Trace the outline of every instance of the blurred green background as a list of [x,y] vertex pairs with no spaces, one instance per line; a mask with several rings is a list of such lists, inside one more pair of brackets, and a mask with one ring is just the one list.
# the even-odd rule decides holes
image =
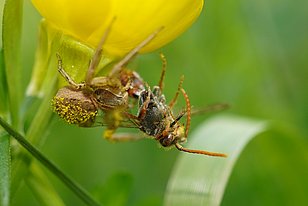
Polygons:
[[[301,157],[297,154],[307,153],[308,124],[308,23],[308,1],[301,0],[295,1],[279,0],[281,1],[251,0],[221,1],[208,0],[200,17],[191,29],[161,50],[167,56],[168,64],[165,86],[166,97],[170,100],[175,92],[181,75],[185,75],[184,86],[194,106],[203,106],[211,103],[226,102],[233,106],[229,113],[271,121],[276,125],[268,132],[252,141],[245,150],[236,165],[230,179],[222,205],[307,205],[308,185],[308,156]],[[72,177],[94,194],[96,189],[111,192],[119,190],[115,180],[123,179],[121,187],[124,191],[121,198],[125,199],[128,190],[128,205],[161,205],[166,185],[174,163],[179,152],[175,150],[165,151],[157,146],[155,141],[147,140],[136,142],[113,144],[102,139],[103,128],[85,129],[67,125],[56,117],[42,151]],[[29,1],[25,1],[22,54],[24,71],[22,80],[25,89],[30,78],[37,38],[38,26],[40,17]],[[151,86],[157,84],[162,69],[158,51],[139,57],[132,65]],[[61,195],[69,205],[84,205],[63,184],[47,172]],[[39,205],[27,187],[22,186],[14,199],[13,205]],[[193,119],[192,130],[207,117],[200,116]]]

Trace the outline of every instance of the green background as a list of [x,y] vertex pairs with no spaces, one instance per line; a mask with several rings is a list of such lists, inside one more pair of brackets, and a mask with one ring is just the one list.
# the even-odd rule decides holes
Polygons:
[[[307,150],[308,130],[308,70],[308,42],[307,38],[308,30],[307,17],[308,1],[267,0],[250,0],[222,1],[208,0],[200,17],[190,30],[168,45],[160,50],[166,55],[168,62],[164,93],[169,100],[174,96],[181,74],[185,75],[184,86],[194,107],[203,106],[211,103],[226,102],[233,106],[228,113],[274,121],[275,128],[252,141],[245,150],[236,165],[229,182],[222,205],[307,205],[308,183],[308,157],[297,157],[297,150]],[[103,128],[84,129],[68,125],[56,117],[42,150],[47,156],[55,162],[67,173],[87,189],[95,193],[95,190],[104,191],[106,198],[113,198],[113,194],[123,189],[123,195],[114,198],[126,200],[128,190],[128,205],[161,205],[166,185],[174,163],[179,152],[175,150],[165,151],[157,146],[155,141],[147,140],[136,142],[113,144],[102,139]],[[38,24],[40,17],[29,2],[25,1],[22,54],[24,71],[22,81],[25,89],[30,79],[37,39]],[[161,68],[158,50],[152,53],[140,56],[132,65],[150,85],[158,84]],[[69,205],[84,205],[63,184],[47,172],[61,195]],[[22,186],[14,199],[13,205],[39,205],[27,187]],[[192,130],[207,117],[199,116],[193,119]],[[181,101],[178,108],[184,105]]]

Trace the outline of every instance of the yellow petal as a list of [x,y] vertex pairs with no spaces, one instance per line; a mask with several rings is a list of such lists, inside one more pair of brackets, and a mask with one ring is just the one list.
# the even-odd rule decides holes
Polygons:
[[[32,0],[32,2],[37,9],[38,9],[42,16],[57,27],[64,31],[64,33],[71,35],[85,42],[92,33],[101,27],[107,24],[108,19],[105,17],[109,16],[108,12],[110,12],[110,1],[94,0],[74,0]],[[104,6],[100,6],[103,2]],[[94,44],[91,46],[95,46]]]
[[108,37],[107,41],[104,46],[104,50],[112,55],[122,56],[156,30],[163,26],[164,28],[151,43],[142,49],[142,52],[148,52],[161,47],[174,39],[188,28],[195,20],[199,15],[202,9],[203,4],[203,0],[183,0],[175,2],[174,1],[158,0],[86,0],[32,0],[33,4],[46,19],[68,34],[94,47],[97,45],[108,24],[112,18],[116,17],[116,20]]

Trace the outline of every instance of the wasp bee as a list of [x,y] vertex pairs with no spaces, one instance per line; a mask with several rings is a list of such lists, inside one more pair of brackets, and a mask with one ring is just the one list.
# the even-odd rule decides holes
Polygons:
[[[168,105],[167,103],[164,94],[162,93],[164,76],[165,76],[166,64],[166,58],[161,53],[161,57],[163,64],[163,68],[160,80],[158,86],[154,86],[151,91],[149,87],[140,93],[138,105],[138,112],[136,116],[130,115],[130,119],[135,126],[146,135],[152,137],[159,142],[161,146],[166,147],[175,146],[179,150],[184,152],[207,155],[210,156],[226,157],[225,154],[200,150],[189,149],[182,146],[182,143],[186,143],[189,130],[192,112],[189,98],[182,86],[184,78],[182,77],[179,84],[178,89],[174,97]],[[180,93],[183,95],[186,103],[186,108],[177,115],[174,115],[172,109]],[[229,107],[225,104],[216,104],[202,111],[197,109],[194,113],[205,112],[211,110],[220,110]],[[128,134],[115,134],[115,139],[122,141],[126,140],[139,139],[139,137]],[[180,123],[181,118],[186,116],[186,125]]]

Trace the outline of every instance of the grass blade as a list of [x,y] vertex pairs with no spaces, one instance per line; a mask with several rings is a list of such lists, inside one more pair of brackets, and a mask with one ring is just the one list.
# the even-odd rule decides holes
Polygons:
[[8,134],[2,133],[1,134],[2,130],[0,127],[0,205],[5,206],[9,206],[10,200],[10,166],[11,162],[10,151],[10,138]]
[[207,121],[198,128],[195,133],[191,135],[189,142],[188,148],[195,148],[218,152],[222,152],[228,154],[228,158],[221,158],[207,157],[199,155],[196,155],[181,153],[177,161],[167,187],[164,204],[169,206],[176,205],[188,205],[192,206],[197,205],[207,205],[211,206],[215,205],[219,205],[222,199],[227,182],[235,163],[246,144],[259,133],[265,130],[266,125],[264,122],[229,116],[217,116]]
[[3,51],[1,48],[0,55],[0,97],[1,101],[0,108],[0,115],[5,116],[9,115],[8,114],[8,110],[7,91],[7,85],[5,71],[3,56]]
[[15,128],[18,128],[19,116],[19,112],[22,88],[21,87],[21,77],[20,50],[21,32],[22,26],[22,22],[23,0],[6,0],[5,3],[3,15],[2,34],[2,40],[4,56],[4,61],[6,72],[6,76],[8,88],[8,99],[10,107],[10,111],[12,124]]
[[267,130],[249,143],[238,160],[229,179],[221,205],[223,206],[234,205],[238,206],[255,205],[269,206],[276,205],[284,205],[288,206],[299,205],[308,205],[308,198],[307,194],[308,188],[308,178],[307,174],[308,168],[308,143],[301,132],[298,127],[281,121],[271,121]]
[[99,206],[100,204],[95,200],[78,184],[64,173],[52,162],[46,157],[34,146],[29,142],[20,134],[18,133],[8,124],[0,117],[0,125],[14,138],[34,157],[40,162],[56,176],[73,192],[83,201],[88,205],[93,206]]

